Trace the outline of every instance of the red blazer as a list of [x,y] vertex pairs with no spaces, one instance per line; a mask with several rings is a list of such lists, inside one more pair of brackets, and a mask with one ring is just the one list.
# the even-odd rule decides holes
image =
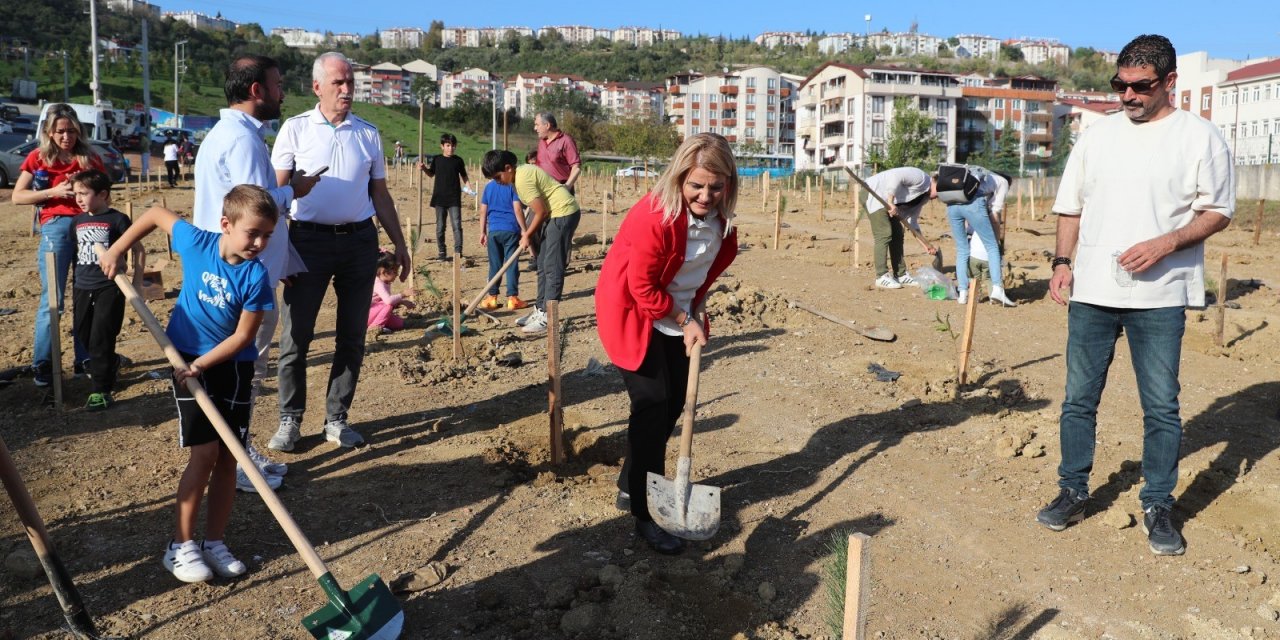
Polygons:
[[[654,322],[670,314],[673,308],[673,300],[666,289],[684,263],[687,242],[688,222],[686,215],[677,215],[670,224],[662,224],[664,211],[651,194],[646,194],[627,214],[604,261],[595,292],[597,330],[609,359],[620,368],[633,371],[640,367],[648,348]],[[697,309],[705,297],[711,284],[732,262],[737,255],[738,243],[735,229],[723,241],[704,282],[698,289],[693,300],[693,309]]]

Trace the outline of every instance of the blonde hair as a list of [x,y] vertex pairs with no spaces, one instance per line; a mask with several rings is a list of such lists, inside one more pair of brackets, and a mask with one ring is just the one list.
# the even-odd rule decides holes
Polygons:
[[731,232],[735,209],[739,180],[732,150],[728,142],[723,136],[712,133],[700,133],[685,140],[677,150],[669,166],[659,177],[652,192],[653,197],[664,209],[663,224],[669,224],[687,209],[683,194],[683,185],[689,174],[695,168],[702,168],[725,179],[725,190],[718,209],[725,222],[724,234]]
[[68,119],[76,128],[77,132],[76,141],[71,153],[81,170],[91,169],[90,156],[96,154],[85,140],[84,129],[74,109],[68,105],[59,103],[49,108],[46,118],[40,132],[40,156],[44,163],[51,166],[55,164],[62,151],[53,140],[52,133],[56,128],[58,119]]

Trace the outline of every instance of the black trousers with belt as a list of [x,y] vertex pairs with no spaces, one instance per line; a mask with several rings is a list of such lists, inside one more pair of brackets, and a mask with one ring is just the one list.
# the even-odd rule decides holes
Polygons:
[[628,423],[628,451],[618,482],[620,490],[629,493],[632,513],[637,519],[645,521],[652,520],[647,506],[646,489],[647,472],[665,474],[665,456],[667,444],[684,407],[690,361],[685,353],[683,337],[668,336],[653,328],[648,349],[639,368],[634,371],[620,370],[630,398],[630,413]]

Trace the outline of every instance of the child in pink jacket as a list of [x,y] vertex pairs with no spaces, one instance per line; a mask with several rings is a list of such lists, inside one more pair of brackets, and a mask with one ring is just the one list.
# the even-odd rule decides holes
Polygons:
[[385,332],[401,329],[404,325],[404,319],[394,313],[395,308],[402,306],[410,309],[415,306],[413,302],[405,299],[401,294],[391,294],[390,285],[399,274],[399,267],[394,253],[383,251],[379,256],[372,300],[369,312],[368,323],[369,328],[378,327]]

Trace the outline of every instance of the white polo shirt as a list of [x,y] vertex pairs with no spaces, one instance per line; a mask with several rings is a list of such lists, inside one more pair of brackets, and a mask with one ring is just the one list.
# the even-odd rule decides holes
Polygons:
[[1059,215],[1080,215],[1080,230],[1074,265],[1074,280],[1071,300],[1108,307],[1141,309],[1204,305],[1204,248],[1202,242],[1170,254],[1147,270],[1127,277],[1115,272],[1115,255],[1141,243],[1190,224],[1198,212],[1213,212],[1231,218],[1235,204],[1234,170],[1230,151],[1218,128],[1199,116],[1183,110],[1178,110],[1154,122],[1135,124],[1122,112],[1106,117],[1090,126],[1071,150],[1052,210]]
[[371,180],[384,180],[386,175],[381,139],[376,127],[352,113],[336,125],[329,123],[321,113],[318,106],[313,109],[288,119],[282,124],[272,152],[272,165],[277,170],[303,170],[310,174],[327,165],[328,169],[306,198],[294,200],[292,210],[292,219],[323,224],[343,224],[363,221],[373,216],[375,212],[369,189]]

